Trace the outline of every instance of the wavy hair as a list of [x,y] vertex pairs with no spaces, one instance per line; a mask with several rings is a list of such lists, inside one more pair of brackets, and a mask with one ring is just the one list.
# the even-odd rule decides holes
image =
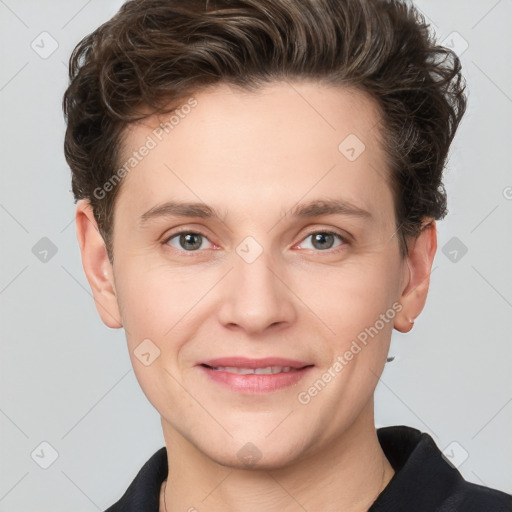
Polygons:
[[438,45],[419,11],[409,4],[394,0],[130,0],[123,5],[117,14],[79,42],[72,53],[69,64],[69,85],[64,95],[63,108],[67,126],[64,144],[65,157],[72,171],[72,190],[76,201],[85,198],[90,201],[111,262],[113,258],[112,238],[114,202],[122,182],[99,199],[93,192],[112,178],[118,166],[123,133],[128,124],[155,113],[170,112],[178,100],[221,82],[251,91],[277,80],[312,79],[325,84],[356,88],[367,93],[377,102],[382,116],[381,125],[382,143],[389,158],[390,178],[394,195],[396,221],[402,255],[407,255],[407,237],[418,235],[426,218],[441,219],[446,213],[446,195],[442,182],[442,175],[450,145],[466,107],[465,86],[459,59],[453,51]]

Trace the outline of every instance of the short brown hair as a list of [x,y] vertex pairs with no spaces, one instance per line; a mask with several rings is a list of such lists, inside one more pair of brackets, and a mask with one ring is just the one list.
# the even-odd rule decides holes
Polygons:
[[382,141],[389,159],[397,225],[402,255],[407,254],[406,236],[417,236],[425,218],[441,219],[446,213],[446,196],[442,183],[442,174],[450,145],[466,106],[460,61],[453,51],[437,45],[422,16],[413,6],[394,0],[130,0],[125,3],[116,15],[82,40],[73,51],[69,65],[70,82],[62,101],[67,124],[64,147],[65,155],[72,172],[72,188],[75,200],[86,198],[90,201],[111,262],[113,258],[112,238],[114,202],[120,185],[100,197],[93,192],[111,179],[118,166],[123,132],[128,124],[154,113],[169,112],[176,101],[218,83],[225,83],[250,90],[278,80],[305,79],[362,90],[375,99],[382,114]]

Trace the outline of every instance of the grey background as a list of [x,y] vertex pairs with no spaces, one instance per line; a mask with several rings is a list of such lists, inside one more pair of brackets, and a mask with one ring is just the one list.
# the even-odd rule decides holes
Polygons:
[[[122,330],[109,330],[99,319],[81,264],[74,223],[75,207],[70,190],[70,173],[62,153],[64,127],[60,104],[67,82],[67,61],[75,43],[115,13],[121,1],[78,0],[58,1],[0,0],[1,40],[0,100],[2,140],[0,203],[1,243],[0,305],[1,309],[0,409],[0,511],[101,511],[120,497],[144,462],[164,443],[158,414],[146,400],[132,372]],[[512,385],[510,332],[512,325],[512,237],[512,191],[510,126],[512,117],[512,47],[509,43],[512,17],[512,1],[425,1],[417,2],[442,41],[446,39],[461,55],[469,90],[469,110],[454,143],[446,177],[450,211],[448,218],[439,224],[439,244],[427,306],[409,335],[393,334],[391,353],[396,359],[387,365],[376,392],[376,426],[407,424],[429,433],[468,480],[512,493]],[[40,466],[52,462],[52,449],[41,442],[49,443],[59,456],[46,470]]]

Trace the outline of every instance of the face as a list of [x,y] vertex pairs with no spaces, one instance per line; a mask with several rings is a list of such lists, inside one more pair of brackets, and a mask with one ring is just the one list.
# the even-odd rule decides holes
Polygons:
[[[115,205],[113,246],[115,294],[136,377],[148,398],[160,414],[165,434],[178,438],[219,463],[236,466],[259,459],[262,467],[275,467],[303,459],[340,439],[369,406],[385,361],[407,271],[407,261],[401,258],[385,155],[379,141],[379,113],[373,101],[360,92],[304,82],[289,84],[274,83],[255,93],[237,91],[225,85],[194,95],[194,106],[182,110],[179,120],[167,134],[158,125],[170,116],[153,117],[128,129],[123,147],[126,160],[143,146],[152,146],[125,177]],[[272,367],[273,375],[244,375],[241,368]]]

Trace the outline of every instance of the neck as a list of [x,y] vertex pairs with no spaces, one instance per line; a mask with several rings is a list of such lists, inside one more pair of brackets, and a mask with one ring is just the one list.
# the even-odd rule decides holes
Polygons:
[[321,510],[331,512],[342,510],[346,512],[366,512],[378,495],[390,481],[394,473],[380,446],[374,425],[373,410],[373,400],[354,423],[334,441],[322,449],[280,468],[264,470],[231,468],[219,464],[199,451],[170,426],[162,420],[169,464],[168,477],[161,490],[160,512],[195,511],[206,508],[211,512],[259,512],[263,510],[270,512],[294,512],[298,510]]

